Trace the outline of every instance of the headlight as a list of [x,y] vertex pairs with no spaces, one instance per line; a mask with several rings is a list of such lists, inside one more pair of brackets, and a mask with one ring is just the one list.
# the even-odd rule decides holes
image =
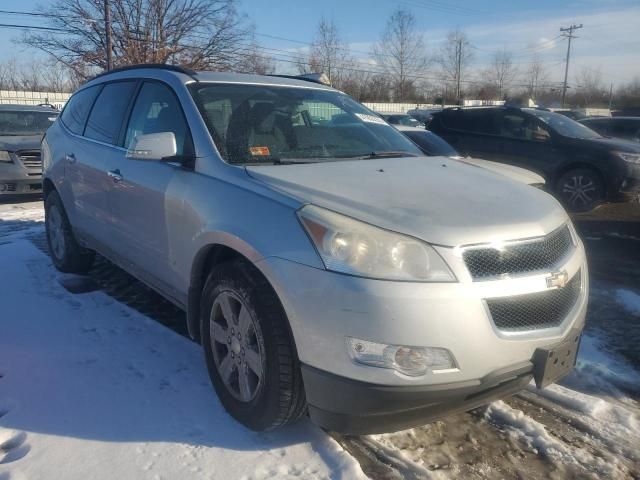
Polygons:
[[0,149],[0,162],[2,162],[11,163],[12,161],[11,157],[8,151],[1,151]]
[[311,205],[307,205],[298,211],[298,216],[314,244],[327,270],[371,278],[393,280],[427,282],[452,282],[457,280],[444,261],[431,246],[414,238],[379,228],[340,214]]
[[623,160],[627,162],[636,164],[640,164],[640,153],[618,152],[612,152],[616,155]]

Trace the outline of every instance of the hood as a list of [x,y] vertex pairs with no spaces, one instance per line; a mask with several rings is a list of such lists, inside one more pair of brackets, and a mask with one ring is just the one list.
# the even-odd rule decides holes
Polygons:
[[0,135],[0,150],[8,151],[31,150],[40,150],[41,146],[40,146],[42,134],[35,134],[37,135],[21,136],[6,136]]
[[507,177],[513,180],[521,182],[529,185],[540,184],[545,185],[545,179],[540,175],[530,170],[516,166],[490,161],[468,157],[466,158],[458,158],[457,160],[468,164],[483,168]]
[[274,189],[294,197],[303,203],[309,203],[335,211],[390,230],[410,235],[434,244],[452,246],[540,236],[552,231],[568,219],[566,213],[554,198],[540,190],[480,168],[444,157],[412,157],[313,163],[309,164],[246,167],[249,175]]

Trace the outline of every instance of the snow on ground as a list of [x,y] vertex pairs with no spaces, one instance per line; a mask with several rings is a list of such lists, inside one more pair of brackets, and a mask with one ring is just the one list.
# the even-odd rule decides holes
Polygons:
[[31,231],[42,232],[42,209],[11,208],[4,207],[0,212],[0,306],[0,480],[16,480],[42,478],[87,479],[134,479],[206,478],[210,479],[319,478],[360,478],[364,476],[357,462],[321,430],[306,420],[284,430],[268,433],[254,433],[241,426],[225,413],[210,384],[199,346],[119,303],[101,292],[71,295],[58,283],[59,276],[46,256],[24,237]]
[[373,478],[444,479],[453,478],[482,479],[505,478],[549,479],[580,478],[640,478],[640,374],[627,353],[637,348],[631,328],[640,314],[640,295],[631,289],[622,289],[613,284],[592,283],[590,315],[576,368],[562,383],[540,391],[533,386],[508,400],[495,402],[485,410],[455,415],[429,425],[390,434],[361,437],[328,436],[307,420],[281,431],[259,434],[244,429],[226,414],[211,388],[199,346],[101,292],[73,295],[58,284],[61,277],[28,238],[43,233],[41,204],[0,205],[0,306],[0,480],[20,480],[28,478],[251,478],[363,478],[361,467],[342,447],[358,457]]
[[618,289],[616,292],[616,300],[627,309],[630,313],[640,315],[640,295],[636,293],[629,290],[623,289]]

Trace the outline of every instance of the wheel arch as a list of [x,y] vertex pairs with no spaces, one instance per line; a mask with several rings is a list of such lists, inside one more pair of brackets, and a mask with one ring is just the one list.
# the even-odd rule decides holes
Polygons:
[[45,201],[47,197],[52,191],[56,191],[55,185],[54,185],[53,181],[48,178],[44,178],[43,183],[43,198]]
[[[225,242],[220,241],[202,246],[198,251],[193,260],[190,277],[190,283],[188,291],[187,308],[187,326],[190,337],[196,341],[201,342],[200,321],[200,307],[203,289],[210,272],[222,263],[234,260],[241,260],[251,266],[254,274],[262,276],[270,287],[286,314],[283,303],[265,272],[260,268],[258,260],[262,258],[258,253],[245,244],[231,245]],[[290,322],[288,322],[289,332],[295,344],[295,337],[291,328]]]

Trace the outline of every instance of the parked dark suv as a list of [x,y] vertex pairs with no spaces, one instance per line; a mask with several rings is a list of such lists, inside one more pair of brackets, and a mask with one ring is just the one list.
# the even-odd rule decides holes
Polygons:
[[588,211],[604,201],[624,201],[636,197],[640,192],[640,145],[624,140],[606,138],[572,119],[549,111],[531,108],[491,107],[487,108],[454,108],[435,113],[428,129],[444,138],[462,154],[522,166],[536,171],[544,176],[549,190],[553,192],[573,211]]

